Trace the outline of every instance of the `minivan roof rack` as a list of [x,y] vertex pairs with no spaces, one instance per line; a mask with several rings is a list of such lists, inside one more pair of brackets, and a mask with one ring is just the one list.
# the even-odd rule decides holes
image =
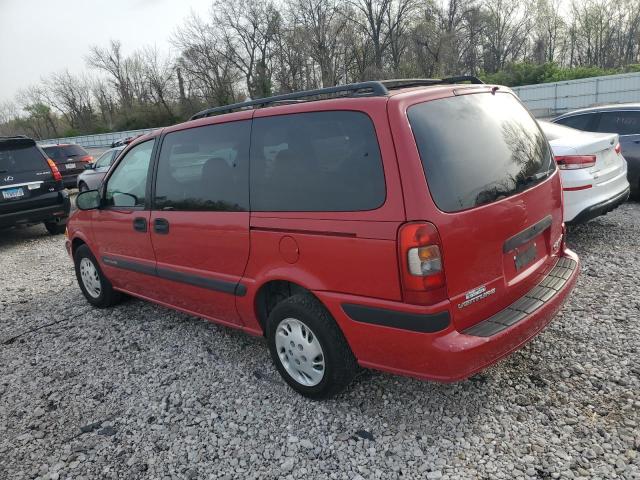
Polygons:
[[388,89],[396,89],[420,86],[429,86],[447,84],[453,84],[465,82],[469,82],[473,84],[484,84],[484,82],[475,76],[468,75],[448,77],[441,79],[422,79],[418,78],[414,79],[395,79],[379,81]]
[[223,106],[208,108],[193,115],[190,120],[202,118],[217,114],[229,113],[234,111],[266,106],[272,104],[285,104],[297,102],[319,100],[324,98],[313,98],[316,97],[334,96],[338,97],[357,96],[388,96],[389,90],[417,86],[431,86],[441,84],[452,84],[468,81],[475,84],[483,84],[481,80],[474,76],[465,75],[450,77],[442,79],[404,79],[361,82],[311,90],[295,92],[236,103]]

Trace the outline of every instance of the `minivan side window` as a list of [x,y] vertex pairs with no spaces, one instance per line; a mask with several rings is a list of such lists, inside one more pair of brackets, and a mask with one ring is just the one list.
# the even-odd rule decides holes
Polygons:
[[640,134],[640,111],[612,111],[610,112],[602,112],[597,130],[598,132],[617,133],[620,135],[631,135]]
[[248,163],[251,125],[249,120],[244,120],[220,124],[208,125],[169,133],[164,137],[159,158],[154,203],[154,209],[189,211],[248,211]]
[[376,209],[384,203],[386,196],[385,181],[380,151],[373,123],[365,113],[353,111],[331,111],[281,115],[254,119],[251,142],[250,192],[252,211],[363,211]]
[[590,129],[590,124],[593,118],[594,114],[581,114],[563,118],[555,122],[565,126],[584,131]]
[[145,203],[145,193],[150,162],[152,155],[155,140],[149,140],[135,146],[127,152],[125,156],[118,164],[114,172],[109,178],[106,188],[105,198],[107,205],[118,207],[143,207]]

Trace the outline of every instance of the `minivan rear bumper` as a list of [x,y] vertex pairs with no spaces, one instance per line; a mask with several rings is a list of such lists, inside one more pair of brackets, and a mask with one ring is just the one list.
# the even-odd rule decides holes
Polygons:
[[[505,320],[505,312],[500,312],[501,316],[495,315],[463,331],[457,330],[451,321],[446,324],[437,312],[423,310],[424,320],[444,328],[430,333],[428,328],[420,331],[363,322],[352,319],[347,312],[354,312],[344,305],[353,305],[356,301],[353,297],[345,298],[341,295],[323,292],[315,292],[334,315],[361,366],[422,379],[449,382],[465,379],[491,365],[524,345],[549,324],[564,302],[576,283],[579,270],[578,256],[566,248],[554,274],[563,281],[555,281],[555,276],[548,277],[546,283],[558,288],[549,295],[545,295],[546,290],[537,287],[512,305],[513,309],[530,310],[529,315],[525,312],[515,319]],[[358,304],[373,309],[389,308],[388,301],[384,307],[371,299],[357,299]],[[544,300],[537,304],[524,297],[544,294]],[[413,305],[405,305],[405,314],[420,315]],[[440,306],[441,312],[451,306]],[[395,304],[394,309],[401,313],[397,308],[400,304]],[[508,324],[495,326],[500,322]]]

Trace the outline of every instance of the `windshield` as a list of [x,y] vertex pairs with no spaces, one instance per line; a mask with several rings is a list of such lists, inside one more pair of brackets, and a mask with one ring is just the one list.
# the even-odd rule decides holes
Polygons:
[[528,111],[510,93],[479,93],[456,96],[417,104],[408,109],[408,116],[418,148],[431,195],[439,209],[446,212],[454,212],[486,204],[517,193],[540,182],[554,171],[555,167],[547,140]]

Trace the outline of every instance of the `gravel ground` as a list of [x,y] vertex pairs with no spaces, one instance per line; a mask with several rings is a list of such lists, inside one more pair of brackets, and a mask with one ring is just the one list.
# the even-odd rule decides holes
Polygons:
[[573,295],[551,326],[523,349],[475,378],[451,386],[371,372],[363,373],[346,393],[328,402],[311,402],[290,391],[272,367],[264,341],[138,300],[130,300],[107,312],[90,308],[81,296],[60,237],[50,238],[40,226],[0,233],[0,478],[244,478],[320,478],[341,479],[448,478],[640,478],[640,337],[638,287],[640,256],[640,203],[629,203],[605,217],[570,231],[570,243],[583,260],[582,274]]

